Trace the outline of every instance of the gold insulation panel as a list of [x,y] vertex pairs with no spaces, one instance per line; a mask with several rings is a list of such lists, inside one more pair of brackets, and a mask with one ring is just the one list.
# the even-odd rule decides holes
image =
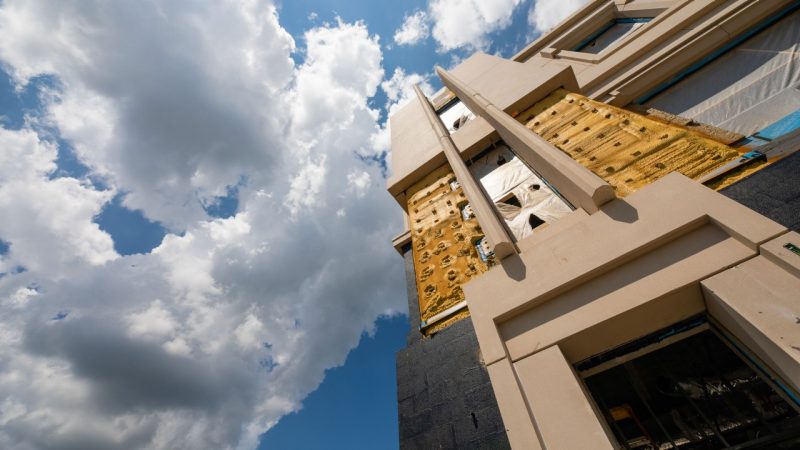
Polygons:
[[[674,171],[695,179],[715,169],[740,157],[740,153],[735,149],[695,132],[673,124],[663,123],[623,109],[591,100],[581,95],[558,89],[516,117],[530,129],[572,157],[614,187],[618,196],[623,197],[656,180]],[[719,183],[713,187],[719,189],[730,183]]]
[[[461,208],[468,201],[461,188],[451,189],[450,183],[455,177],[449,165],[445,163],[407,190],[413,256],[421,319],[424,323],[437,314],[465,300],[461,285],[489,269],[481,259],[474,244],[484,235],[475,217],[463,220]],[[424,334],[431,334],[468,315],[463,311],[424,330]]]

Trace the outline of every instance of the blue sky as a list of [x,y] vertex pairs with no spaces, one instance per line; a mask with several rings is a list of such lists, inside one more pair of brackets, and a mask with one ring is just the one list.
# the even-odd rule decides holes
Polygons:
[[495,0],[437,0],[390,2],[329,0],[204,2],[184,1],[133,3],[76,0],[3,0],[0,11],[0,340],[0,448],[172,449],[279,448],[397,448],[394,358],[408,334],[403,263],[389,242],[403,225],[399,207],[384,189],[389,157],[387,115],[410,99],[415,82],[430,92],[441,87],[432,66],[450,67],[477,50],[508,56],[583,0]]

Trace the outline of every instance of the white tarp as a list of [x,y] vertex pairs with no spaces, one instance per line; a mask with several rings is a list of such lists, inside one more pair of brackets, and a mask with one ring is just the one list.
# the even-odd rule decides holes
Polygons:
[[500,199],[532,174],[529,168],[505,145],[501,145],[478,159],[473,160],[470,169],[474,177],[480,181],[492,200],[496,201]]
[[472,113],[460,100],[438,115],[451,134],[470,120],[474,119],[476,114]]
[[674,85],[646,103],[647,106],[746,135],[751,135],[800,108],[800,23],[800,11],[791,14],[721,56],[680,82]]
[[[514,154],[508,147],[501,145],[472,163],[470,169],[474,177],[479,180],[489,196],[495,203],[500,213],[505,219],[510,229],[519,241],[534,232],[529,221],[532,214],[547,223],[557,220],[571,211],[570,207],[558,196],[520,160]],[[520,206],[500,202],[511,195],[519,201]]]
[[497,203],[498,210],[505,219],[511,231],[518,240],[523,239],[533,233],[533,229],[531,225],[531,215],[534,215],[546,223],[554,222],[572,210],[535,175],[531,175],[528,179],[512,190],[513,195],[518,199],[521,205],[520,207],[503,203]]

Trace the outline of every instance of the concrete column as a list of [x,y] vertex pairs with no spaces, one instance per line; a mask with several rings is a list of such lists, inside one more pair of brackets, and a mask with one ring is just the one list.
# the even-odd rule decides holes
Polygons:
[[511,363],[506,357],[486,366],[497,401],[500,412],[507,434],[512,449],[537,450],[543,450],[544,448],[521,389]]
[[789,232],[760,246],[760,256],[756,257],[702,281],[701,284],[709,313],[716,322],[733,335],[764,363],[782,380],[781,384],[791,392],[793,402],[800,402],[800,256],[784,246],[800,247],[800,233]]
[[519,157],[538,172],[566,198],[574,205],[582,208],[590,213],[596,212],[600,206],[616,197],[613,187],[569,156],[529,129],[482,96],[452,74],[437,66],[436,72],[445,85],[452,91],[475,113],[481,116],[495,129],[501,137],[515,152]]
[[515,368],[535,421],[539,428],[544,449],[604,449],[611,450],[618,448],[613,434],[592,401],[569,363],[557,345],[548,348],[515,363]]
[[418,86],[413,86],[418,98],[424,109],[429,122],[437,136],[447,160],[464,192],[487,239],[494,252],[498,261],[518,251],[505,224],[497,214],[496,209],[479,182],[474,178],[461,157],[460,153],[452,140],[448,131],[442,123],[432,106]]

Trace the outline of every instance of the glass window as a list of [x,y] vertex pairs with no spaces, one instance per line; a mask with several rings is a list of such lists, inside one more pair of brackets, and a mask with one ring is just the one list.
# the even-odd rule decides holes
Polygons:
[[629,449],[735,449],[754,448],[788,449],[800,447],[800,419],[796,410],[757,373],[726,345],[714,331],[706,330],[692,336],[638,357],[606,370],[586,377],[584,381],[619,443]]
[[592,34],[575,47],[574,51],[586,53],[597,54],[608,48],[613,44],[629,34],[645,25],[648,22],[653,18],[619,18],[611,21]]

